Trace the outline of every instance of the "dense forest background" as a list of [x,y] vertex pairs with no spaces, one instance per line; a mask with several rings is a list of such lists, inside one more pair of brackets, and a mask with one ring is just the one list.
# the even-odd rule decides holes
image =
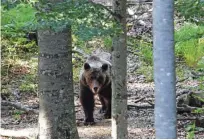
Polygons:
[[[90,128],[83,131],[85,127],[81,125],[81,112],[80,105],[78,101],[78,93],[79,89],[78,85],[79,73],[82,65],[86,57],[94,51],[105,51],[110,52],[112,45],[112,36],[120,31],[116,24],[111,11],[111,2],[99,0],[91,1],[82,0],[74,1],[68,1],[62,4],[51,12],[48,12],[50,7],[49,3],[41,4],[34,0],[22,0],[18,1],[12,0],[2,0],[1,11],[1,85],[2,113],[1,120],[2,128],[19,130],[18,129],[34,127],[37,123],[37,113],[28,113],[28,110],[16,107],[9,107],[5,104],[12,103],[27,106],[36,111],[38,108],[38,80],[37,76],[38,64],[38,54],[37,29],[41,29],[49,26],[58,32],[66,25],[72,25],[73,74],[76,100],[75,102],[79,133],[80,136],[86,138],[107,138],[109,134],[109,122],[104,122],[100,124],[98,129],[104,129],[104,135],[98,132],[88,135],[87,131],[95,131]],[[204,138],[204,120],[203,116],[204,94],[204,2],[201,0],[175,0],[175,44],[177,84],[177,102],[179,119],[179,138]],[[152,33],[152,0],[137,0],[135,1],[128,1],[127,18],[127,44],[128,56],[127,61],[128,83],[128,95],[130,130],[130,138],[154,138],[152,126],[152,109],[151,107],[154,103],[153,90],[153,75],[152,46],[153,42]],[[133,132],[133,128],[138,132],[137,137]],[[101,128],[105,125],[107,129]],[[143,130],[148,133],[144,134]],[[100,120],[100,115],[97,119]]]

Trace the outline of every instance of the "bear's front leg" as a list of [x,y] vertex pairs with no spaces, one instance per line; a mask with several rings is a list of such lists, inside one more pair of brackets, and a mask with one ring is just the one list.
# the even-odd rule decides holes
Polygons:
[[106,103],[106,108],[107,106],[104,116],[105,119],[110,119],[111,117],[111,100],[107,100]]
[[94,110],[94,100],[91,99],[91,98],[88,100],[83,100],[82,98],[82,104],[85,116],[84,123],[84,125],[90,125],[94,124],[93,112]]
[[91,110],[87,110],[84,108],[85,117],[84,124],[85,125],[91,125],[95,124],[93,116],[93,111]]
[[102,106],[99,112],[100,113],[105,113],[106,111],[106,107],[104,97],[99,94],[100,95],[98,95]]
[[84,88],[81,89],[80,97],[80,101],[82,105],[84,111],[85,117],[84,121],[84,125],[93,125],[95,123],[94,120],[93,116],[94,106],[94,96],[92,92],[88,89]]

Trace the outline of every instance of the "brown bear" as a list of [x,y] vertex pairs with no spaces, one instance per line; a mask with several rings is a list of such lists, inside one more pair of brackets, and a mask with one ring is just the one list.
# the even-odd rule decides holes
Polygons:
[[100,113],[104,113],[104,118],[111,118],[111,96],[112,96],[110,71],[111,67],[110,59],[111,58],[106,56],[104,51],[104,53],[101,53],[101,55],[93,55],[89,57],[88,58],[84,64],[80,75],[80,101],[84,111],[85,116],[84,125],[88,125],[89,124],[91,125],[95,123],[94,120],[93,114],[94,108],[94,95],[96,95],[97,94],[101,102],[102,106],[101,110],[100,108]]

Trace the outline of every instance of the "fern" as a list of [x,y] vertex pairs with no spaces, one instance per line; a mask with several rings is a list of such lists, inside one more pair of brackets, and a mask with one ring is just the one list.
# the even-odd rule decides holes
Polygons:
[[31,30],[35,27],[32,25],[36,24],[35,13],[36,13],[35,9],[28,4],[20,3],[22,4],[19,4],[15,7],[9,10],[4,10],[4,8],[1,9],[2,15],[2,25],[1,23],[2,29],[2,33],[3,35],[16,36],[16,34],[21,35],[25,31]]

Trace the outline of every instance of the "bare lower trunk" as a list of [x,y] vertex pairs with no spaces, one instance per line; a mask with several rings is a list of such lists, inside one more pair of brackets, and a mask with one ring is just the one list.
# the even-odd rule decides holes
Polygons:
[[74,99],[73,87],[72,74],[72,64],[71,41],[71,27],[61,32],[56,33],[56,32],[49,30],[42,30],[38,31],[38,42],[40,47],[39,60],[39,97],[40,101],[39,118],[39,133],[40,139],[56,139],[60,138],[61,139],[78,138],[78,134],[77,131],[75,118]]
[[118,139],[118,138],[122,139],[127,138],[127,95],[126,74],[127,69],[126,50],[126,4],[126,0],[114,0],[113,3],[113,9],[117,16],[116,19],[122,29],[122,33],[121,33],[113,38],[113,42],[112,63],[112,136],[114,139]]
[[154,49],[154,71],[155,93],[155,119],[156,139],[173,139],[177,138],[177,132],[176,105],[175,72],[175,68],[174,45],[174,22],[173,18],[174,12],[174,0],[168,0],[164,1],[162,0],[154,0],[153,8],[153,27],[154,45],[153,43]]

